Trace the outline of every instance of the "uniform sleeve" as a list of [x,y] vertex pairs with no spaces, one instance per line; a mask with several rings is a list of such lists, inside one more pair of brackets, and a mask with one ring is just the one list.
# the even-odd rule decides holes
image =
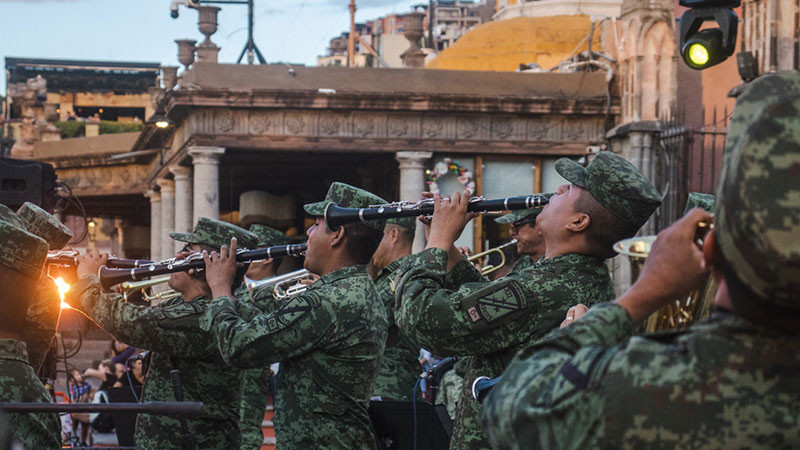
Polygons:
[[37,371],[43,363],[57,329],[61,311],[61,301],[57,286],[50,277],[44,277],[35,294],[34,301],[28,308],[22,340],[26,343],[30,365]]
[[140,307],[124,301],[120,294],[104,292],[97,277],[91,276],[79,280],[68,293],[70,305],[79,310],[116,339],[136,347],[170,355],[199,358],[210,356],[209,334],[199,328],[198,322],[205,308],[196,302],[165,303],[152,307]]
[[564,329],[559,329],[521,351],[503,374],[502,379],[489,394],[481,409],[481,420],[493,447],[498,449],[527,447],[558,448],[592,448],[597,429],[602,428],[605,399],[599,387],[603,381],[607,367],[620,348],[615,346],[631,336],[633,329],[632,320],[624,308],[612,303],[596,305],[583,317]]
[[403,332],[436,354],[449,356],[489,354],[528,342],[542,335],[548,330],[560,324],[572,298],[569,286],[562,286],[559,279],[544,279],[545,275],[529,271],[504,277],[492,282],[468,282],[455,289],[448,289],[445,285],[445,275],[447,252],[441,249],[428,249],[418,254],[404,266],[396,294],[396,301],[400,305],[396,316],[398,325]]
[[444,286],[449,289],[454,289],[463,284],[469,282],[473,282],[488,281],[481,274],[479,270],[471,263],[470,263],[466,257],[462,257],[456,264],[453,269],[445,274]]
[[222,297],[215,299],[201,321],[201,327],[215,334],[221,355],[227,364],[242,368],[256,367],[301,355],[316,347],[331,331],[334,326],[335,318],[316,293],[306,292],[305,294],[286,300],[272,313],[261,313],[248,321],[242,319],[237,313],[234,301],[229,297]]

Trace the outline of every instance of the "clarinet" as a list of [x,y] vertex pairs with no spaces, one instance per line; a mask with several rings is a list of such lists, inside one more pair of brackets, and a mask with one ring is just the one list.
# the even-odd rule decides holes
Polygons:
[[[392,218],[411,217],[433,214],[434,208],[433,199],[424,199],[417,202],[398,202],[381,205],[372,205],[366,208],[347,208],[331,203],[327,205],[324,215],[327,225],[334,230],[343,225],[372,220],[383,220]],[[480,213],[537,208],[541,208],[548,203],[550,197],[543,195],[532,195],[488,200],[481,197],[474,197],[469,200],[467,211]]]
[[[203,270],[205,263],[201,253],[193,253],[183,259],[179,259],[161,264],[154,264],[136,268],[126,269],[112,269],[105,266],[101,267],[98,275],[104,289],[108,290],[115,285],[127,281],[134,281],[155,276],[191,270]],[[304,255],[306,250],[306,244],[287,244],[252,250],[242,249],[237,250],[236,262],[247,263],[272,258],[288,256],[299,257]]]

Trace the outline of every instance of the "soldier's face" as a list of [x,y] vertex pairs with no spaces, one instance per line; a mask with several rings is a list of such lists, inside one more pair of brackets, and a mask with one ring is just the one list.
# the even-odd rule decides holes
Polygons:
[[521,255],[538,255],[544,253],[545,245],[542,229],[537,223],[529,223],[517,227],[512,224],[510,231],[512,238],[518,239],[517,246],[517,252]]
[[330,247],[328,244],[328,236],[331,231],[325,222],[324,218],[318,217],[313,225],[312,225],[305,231],[308,237],[306,254],[305,258],[304,267],[312,273],[318,273],[321,263],[328,254]]
[[[199,281],[190,276],[186,271],[172,273],[168,282],[169,287],[180,292],[185,292],[189,286]],[[180,251],[175,254],[176,258],[182,259],[188,256],[192,253],[202,251],[202,247],[197,244],[186,244]]]
[[383,236],[374,254],[373,253],[372,263],[374,267],[380,270],[389,265],[392,261],[387,261],[391,252],[392,240],[392,229],[391,225],[387,225],[384,229]]
[[559,186],[556,194],[552,196],[547,204],[537,218],[536,222],[545,237],[562,231],[569,222],[571,217],[575,212],[574,205],[580,195],[581,188],[573,184],[566,184]]

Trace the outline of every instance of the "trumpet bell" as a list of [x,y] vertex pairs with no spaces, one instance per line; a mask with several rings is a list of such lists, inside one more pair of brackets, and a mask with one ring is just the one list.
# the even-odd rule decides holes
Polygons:
[[643,236],[639,237],[634,237],[620,241],[614,244],[613,249],[618,253],[629,257],[630,258],[639,258],[643,259],[648,256],[651,248],[656,239],[656,236]]

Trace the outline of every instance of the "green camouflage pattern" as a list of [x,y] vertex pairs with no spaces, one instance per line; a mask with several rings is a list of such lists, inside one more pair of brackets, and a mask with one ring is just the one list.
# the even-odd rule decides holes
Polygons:
[[[457,360],[453,368],[445,372],[440,382],[436,397],[435,404],[441,404],[445,406],[451,420],[455,421],[456,413],[461,397],[462,390],[464,389],[464,380],[463,376],[465,372],[466,368],[467,359],[462,358]],[[471,390],[471,387],[466,388]]]
[[652,214],[661,204],[661,196],[648,179],[632,164],[620,156],[608,151],[600,151],[585,168],[576,162],[566,158],[559,159],[556,163],[556,171],[567,180],[576,185],[589,191],[595,199],[624,223],[639,228],[644,225]]
[[6,222],[19,228],[25,229],[25,226],[19,218],[14,211],[4,204],[0,204],[0,221]]
[[683,215],[686,215],[691,209],[696,208],[700,208],[708,212],[713,213],[715,198],[714,194],[709,194],[694,192],[688,194],[686,206]]
[[716,313],[710,320],[681,331],[633,337],[633,323],[625,309],[615,304],[603,304],[594,307],[581,319],[522,350],[483,403],[481,419],[493,449],[557,448],[562,449],[691,449],[800,448],[800,384],[796,381],[800,368],[800,335],[785,333],[759,326],[728,313]]
[[[263,443],[263,434],[262,425],[270,394],[268,381],[271,371],[268,363],[262,367],[251,368],[242,370],[242,377],[239,414],[239,426],[241,435],[240,450],[259,450]],[[278,302],[274,299],[273,290],[268,288],[254,290],[252,296],[244,282],[234,294],[236,298],[236,312],[242,320],[248,321],[263,313],[270,312],[275,309]],[[281,244],[270,243],[266,245],[279,245]]]
[[57,329],[61,313],[61,301],[59,292],[54,280],[49,276],[43,276],[37,288],[33,301],[28,308],[22,338],[26,345],[30,364],[37,372],[43,363]]
[[[325,200],[304,205],[304,210],[310,215],[316,217],[320,217],[324,216],[325,210],[330,203],[334,203],[339,206],[350,208],[365,208],[371,205],[387,204],[388,202],[380,197],[368,191],[340,182],[334,182],[330,186],[325,198]],[[386,220],[370,220],[362,223],[366,226],[374,230],[383,231],[386,223]]]
[[266,247],[280,245],[285,245],[290,243],[289,237],[283,233],[275,229],[265,225],[257,224],[250,225],[249,231],[258,237],[258,247]]
[[403,217],[401,218],[391,218],[386,220],[387,224],[392,224],[401,226],[416,232],[417,221],[417,217]]
[[33,234],[8,222],[2,221],[0,224],[0,264],[16,271],[28,277],[39,279],[48,253],[48,245],[44,240]]
[[58,218],[47,212],[38,206],[29,202],[25,202],[19,209],[16,214],[24,224],[25,228],[30,232],[42,238],[48,243],[50,250],[60,250],[65,247],[73,236],[71,230],[58,220]]
[[383,400],[410,401],[417,380],[421,372],[421,367],[418,359],[420,346],[401,332],[395,322],[394,304],[395,290],[395,278],[398,268],[407,256],[396,260],[380,271],[374,281],[375,287],[384,305],[389,326],[384,352],[373,392],[373,397],[379,397]]
[[[103,292],[97,277],[88,275],[73,285],[65,299],[72,307],[79,310],[117,340],[153,352],[143,391],[142,401],[176,401],[173,393],[170,370],[180,370],[185,401],[203,402],[204,417],[187,419],[189,432],[194,435],[198,449],[230,449],[238,447],[240,438],[238,430],[241,370],[225,364],[219,353],[215,336],[201,329],[198,322],[208,308],[211,300],[201,296],[188,302],[181,297],[168,300],[151,307],[138,306],[123,301],[120,294]],[[135,433],[136,448],[141,450],[182,449],[180,434],[180,420],[176,417],[138,414]]]
[[257,248],[259,239],[257,235],[235,225],[219,220],[213,219],[206,217],[200,217],[192,233],[169,232],[169,236],[174,240],[194,244],[201,244],[210,246],[219,249],[224,245],[229,246],[232,238],[237,238],[237,248],[253,249]]
[[765,301],[784,307],[800,309],[800,195],[800,73],[793,71],[763,76],[749,83],[738,98],[732,119],[724,161],[717,192],[717,202],[715,208],[715,234],[723,255],[740,280]]
[[388,329],[384,307],[363,264],[342,268],[322,276],[301,295],[286,300],[273,313],[260,315],[249,321],[244,321],[237,315],[233,300],[228,297],[216,298],[200,323],[203,328],[213,330],[217,337],[221,353],[229,364],[239,367],[264,367],[278,360],[281,368],[276,377],[277,402],[274,420],[277,448],[284,450],[304,450],[320,448],[373,448],[375,444],[367,411]]
[[[18,340],[1,338],[0,343],[0,402],[18,402],[51,403],[51,397],[28,362],[29,360],[25,343]],[[10,413],[8,417],[16,438],[28,449],[44,450],[61,448],[61,424],[57,413]]]
[[[569,254],[538,261],[528,268],[508,275],[492,282],[482,282],[478,271],[461,270],[465,277],[448,281],[455,287],[446,287],[447,251],[433,247],[404,260],[396,292],[396,318],[399,329],[432,353],[442,356],[468,356],[465,385],[479,376],[499,377],[519,349],[542,336],[561,323],[568,309],[576,303],[592,304],[615,299],[615,294],[604,259],[576,254]],[[471,397],[469,389],[465,389],[459,402],[450,449],[486,449],[489,445],[478,422],[479,405]]]

